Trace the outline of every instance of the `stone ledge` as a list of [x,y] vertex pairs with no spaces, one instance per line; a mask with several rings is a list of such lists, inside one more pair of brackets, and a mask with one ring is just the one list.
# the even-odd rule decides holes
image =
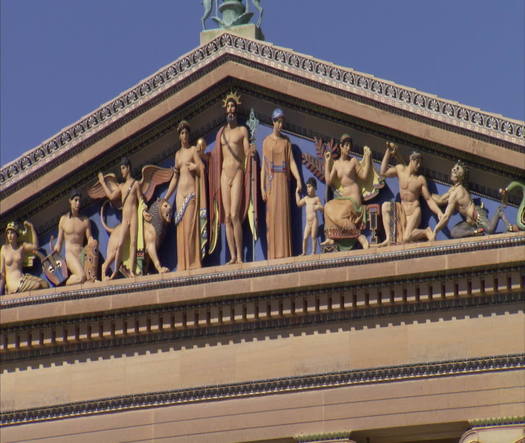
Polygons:
[[[227,265],[159,275],[152,275],[101,283],[93,283],[3,296],[0,300],[0,325],[34,320],[44,317],[50,319],[60,317],[135,308],[139,309],[150,306],[217,300],[224,296],[251,296],[319,288],[343,284],[367,284],[379,281],[395,284],[396,280],[414,277],[414,281],[425,276],[458,272],[464,269],[494,269],[522,264],[525,253],[525,233],[495,235],[464,240],[454,240],[393,246],[386,248],[333,253],[309,257],[294,257],[278,260],[253,262],[240,265]],[[522,284],[518,274],[511,283],[511,290],[519,289]],[[458,288],[459,293],[467,290]]]

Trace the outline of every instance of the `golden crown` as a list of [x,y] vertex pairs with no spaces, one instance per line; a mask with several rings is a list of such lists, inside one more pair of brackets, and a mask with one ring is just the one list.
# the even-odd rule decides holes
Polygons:
[[238,93],[237,91],[230,91],[223,100],[223,108],[226,108],[227,104],[229,101],[233,101],[238,105],[242,104],[241,103],[240,99],[241,97]]

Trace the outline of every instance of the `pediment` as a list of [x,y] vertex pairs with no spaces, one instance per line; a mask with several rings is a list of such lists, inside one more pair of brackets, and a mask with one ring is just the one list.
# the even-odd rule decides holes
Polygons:
[[[525,168],[525,136],[522,122],[447,100],[264,42],[224,33],[212,41],[184,55],[11,163],[0,170],[1,222],[3,226],[11,219],[31,219],[47,239],[67,207],[67,196],[72,188],[85,189],[94,181],[97,172],[115,170],[121,156],[126,155],[137,165],[149,163],[170,166],[177,144],[176,126],[182,118],[191,121],[194,138],[204,137],[212,148],[215,134],[224,120],[222,100],[227,92],[234,89],[242,95],[241,117],[247,119],[249,110],[253,108],[260,123],[261,130],[257,144],[260,152],[263,133],[269,130],[272,110],[278,106],[286,112],[286,130],[299,151],[313,152],[313,138],[335,139],[347,131],[353,136],[357,156],[362,155],[364,145],[371,147],[377,169],[384,151],[385,141],[390,140],[399,144],[401,154],[406,158],[414,149],[422,152],[424,161],[422,171],[436,189],[445,190],[450,184],[449,171],[456,160],[462,160],[470,170],[469,187],[475,197],[495,206],[499,198],[498,191],[511,181],[521,177]],[[516,207],[520,196],[512,194],[509,201]],[[511,208],[511,218],[516,210]]]

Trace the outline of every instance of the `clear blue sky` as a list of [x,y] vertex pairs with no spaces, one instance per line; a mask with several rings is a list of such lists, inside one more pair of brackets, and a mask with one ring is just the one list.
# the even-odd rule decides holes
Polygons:
[[[446,98],[525,121],[525,0],[519,0],[262,0],[264,11],[263,29],[269,42]],[[1,23],[1,165],[9,162],[163,66],[199,45],[201,0],[0,0]]]

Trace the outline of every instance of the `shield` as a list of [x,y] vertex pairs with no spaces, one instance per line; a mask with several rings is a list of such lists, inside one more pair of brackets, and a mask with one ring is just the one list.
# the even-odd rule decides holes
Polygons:
[[56,287],[62,284],[68,279],[68,271],[65,259],[61,255],[57,253],[53,252],[47,256],[42,260],[42,268],[44,273],[48,280],[52,282]]

